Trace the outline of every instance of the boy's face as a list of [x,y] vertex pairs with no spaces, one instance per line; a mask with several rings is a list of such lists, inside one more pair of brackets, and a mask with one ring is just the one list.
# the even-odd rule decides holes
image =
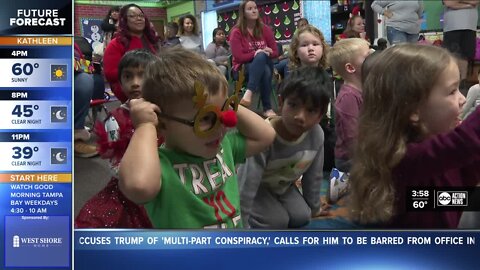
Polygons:
[[122,70],[121,75],[121,81],[122,89],[125,95],[130,99],[136,99],[142,97],[142,87],[143,81],[144,67],[127,67]]
[[[163,124],[161,131],[166,139],[166,146],[171,149],[197,156],[205,158],[212,158],[217,154],[226,131],[226,129],[223,124],[209,136],[205,138],[198,137],[194,132],[194,127],[166,118],[160,118],[160,120]],[[195,105],[192,99],[182,99],[175,102],[175,106],[168,107],[168,111],[162,111],[162,112],[175,117],[187,120],[194,120],[199,110]],[[227,97],[225,91],[221,91],[217,94],[212,96],[208,96],[205,105],[210,105],[218,106],[220,109],[224,105]],[[210,126],[211,120],[206,117],[203,124],[199,128],[207,130]]]
[[286,129],[293,137],[299,137],[305,132],[311,129],[315,125],[319,123],[322,117],[321,109],[310,104],[303,103],[301,99],[294,96],[289,96],[284,101],[281,97],[280,102],[282,120]]
[[359,78],[362,76],[361,71],[363,63],[365,60],[369,55],[371,53],[370,49],[367,45],[363,45],[359,47],[354,55],[351,60],[353,60],[352,61],[346,64],[346,71],[351,74]]
[[177,34],[175,30],[176,29],[170,28],[172,27],[167,27],[167,36],[168,38],[172,38],[176,36]]

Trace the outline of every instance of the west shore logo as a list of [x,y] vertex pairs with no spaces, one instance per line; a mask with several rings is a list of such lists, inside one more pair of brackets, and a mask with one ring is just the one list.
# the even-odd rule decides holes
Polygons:
[[12,248],[29,247],[42,248],[55,247],[59,247],[63,244],[63,239],[60,237],[22,237],[18,235],[14,235],[12,241]]

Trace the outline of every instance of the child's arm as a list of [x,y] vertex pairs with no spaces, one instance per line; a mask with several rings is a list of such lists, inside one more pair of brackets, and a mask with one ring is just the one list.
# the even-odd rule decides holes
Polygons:
[[121,161],[119,175],[120,180],[119,183],[120,190],[132,201],[139,204],[147,202],[154,198],[160,190],[161,186],[161,170],[157,144],[157,134],[156,127],[158,123],[158,119],[156,113],[161,110],[157,106],[142,99],[131,100],[130,104],[132,120],[135,130],[129,145]]
[[310,207],[312,211],[312,217],[317,216],[319,212],[321,204],[320,201],[320,193],[323,176],[324,152],[324,134],[319,125],[315,130],[319,129],[315,136],[319,138],[318,142],[320,146],[316,155],[310,166],[307,170],[303,175],[302,180],[302,186],[303,196],[305,200]]
[[248,157],[256,154],[261,152],[267,148],[274,140],[275,136],[275,132],[272,126],[265,121],[259,116],[255,113],[249,110],[242,106],[239,106],[237,113],[238,120],[237,129],[242,135],[246,137],[246,147],[245,156]]

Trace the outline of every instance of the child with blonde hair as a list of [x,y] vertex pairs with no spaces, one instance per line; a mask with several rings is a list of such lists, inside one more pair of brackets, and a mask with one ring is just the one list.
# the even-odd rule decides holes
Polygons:
[[376,61],[366,78],[363,88],[363,106],[360,118],[358,139],[350,181],[350,200],[353,219],[362,224],[384,227],[397,228],[456,228],[462,211],[427,211],[415,212],[406,210],[406,198],[412,194],[407,193],[409,187],[447,187],[476,186],[480,180],[480,112],[478,108],[465,120],[459,125],[462,108],[466,99],[459,91],[460,73],[454,57],[444,49],[432,46],[404,44],[388,48],[382,52],[381,61]]
[[[120,164],[120,190],[133,202],[144,205],[154,228],[235,228],[242,227],[238,187],[235,166],[244,162],[245,158],[263,151],[275,139],[275,131],[259,115],[239,105],[238,95],[227,97],[228,85],[223,74],[200,55],[179,47],[163,50],[155,61],[146,67],[143,89],[143,98],[130,101],[132,120],[135,131]],[[161,134],[166,141],[159,149],[157,146],[157,134]],[[227,131],[227,128],[237,125],[235,130]]]
[[323,33],[318,29],[311,25],[306,25],[297,29],[297,31],[292,39],[289,50],[289,71],[303,66],[318,67],[327,68],[327,55],[329,47],[325,40]]
[[340,40],[334,44],[328,55],[328,61],[332,66],[333,70],[343,78],[344,82],[335,101],[335,127],[337,138],[335,148],[335,167],[341,171],[346,172],[350,171],[352,154],[357,135],[357,124],[362,102],[362,65],[366,58],[370,53],[369,44],[366,40],[359,38],[349,38]]

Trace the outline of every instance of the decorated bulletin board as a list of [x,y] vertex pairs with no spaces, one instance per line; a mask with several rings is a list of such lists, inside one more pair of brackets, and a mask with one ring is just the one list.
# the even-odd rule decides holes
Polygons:
[[[290,41],[296,28],[296,21],[301,18],[301,16],[299,0],[289,0],[285,1],[279,1],[275,3],[266,4],[257,6],[261,17],[264,23],[272,28],[276,40],[280,42],[286,42]],[[238,9],[223,12],[219,11],[217,17],[218,27],[224,28],[227,34],[228,34],[237,21],[239,13],[238,14]]]
[[95,43],[102,43],[103,41],[103,32],[100,26],[101,26],[103,19],[87,18],[80,18],[81,26],[81,35],[87,39],[94,49],[97,44]]

